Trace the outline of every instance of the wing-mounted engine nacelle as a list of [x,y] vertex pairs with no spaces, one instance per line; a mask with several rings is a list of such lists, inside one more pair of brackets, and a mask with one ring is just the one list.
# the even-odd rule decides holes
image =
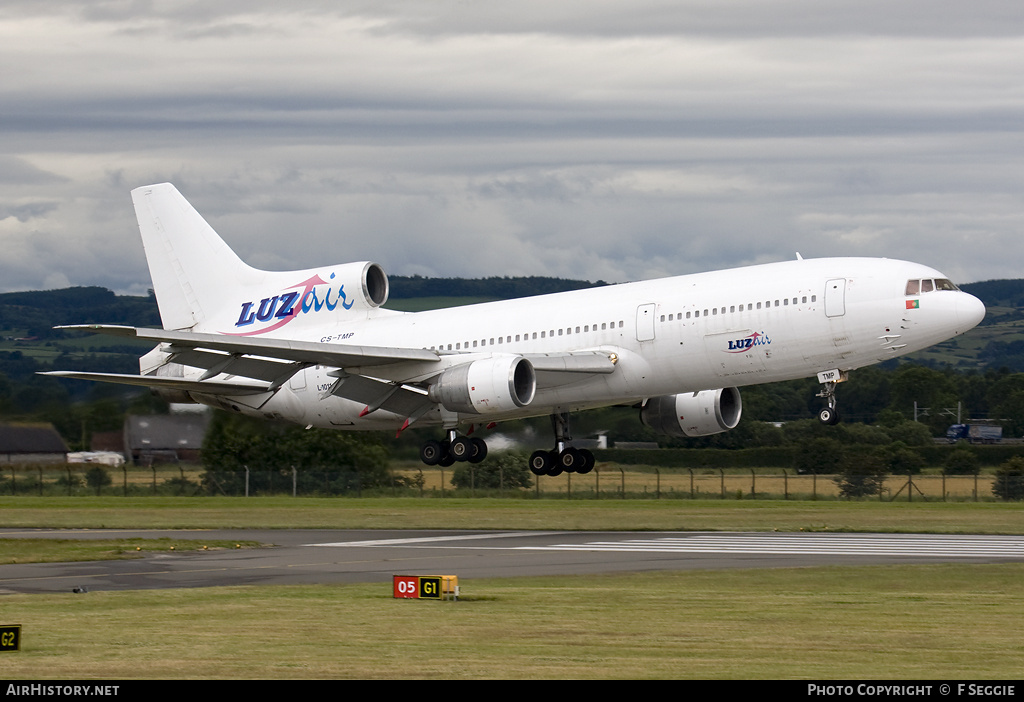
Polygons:
[[661,433],[674,436],[697,437],[719,433],[735,428],[740,420],[742,405],[739,390],[734,387],[722,389],[653,397],[646,402],[641,410],[641,420],[644,424]]
[[508,355],[473,361],[447,369],[428,390],[428,398],[443,405],[449,411],[465,413],[484,414],[512,410],[529,405],[535,396],[536,388],[536,373],[531,362],[520,356]]

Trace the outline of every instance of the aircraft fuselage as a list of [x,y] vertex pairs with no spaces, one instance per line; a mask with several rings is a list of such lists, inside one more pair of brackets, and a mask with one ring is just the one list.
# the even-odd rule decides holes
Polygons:
[[[887,259],[836,258],[799,260],[415,313],[395,313],[382,310],[349,314],[337,306],[319,327],[304,332],[305,340],[329,344],[417,347],[439,351],[443,367],[498,354],[533,354],[600,351],[616,357],[615,373],[596,375],[562,374],[561,381],[539,389],[530,405],[502,415],[502,419],[552,414],[614,404],[635,403],[652,396],[790,380],[832,369],[847,371],[922,349],[975,327],[985,310],[977,298],[953,289],[906,296],[907,280],[944,278],[941,273],[923,265]],[[316,426],[373,429],[396,429],[405,418],[382,411],[361,417],[365,404],[334,396],[319,398],[334,380],[328,367],[314,366],[296,374],[287,387],[287,397],[273,398],[258,410]],[[413,364],[398,364],[377,369],[349,369],[385,380],[406,381],[417,376]],[[422,417],[420,424],[439,424],[453,419],[443,411]],[[459,421],[481,421],[477,415],[460,415]],[[242,402],[255,409],[259,398],[247,398]],[[422,373],[437,373],[433,366]]]

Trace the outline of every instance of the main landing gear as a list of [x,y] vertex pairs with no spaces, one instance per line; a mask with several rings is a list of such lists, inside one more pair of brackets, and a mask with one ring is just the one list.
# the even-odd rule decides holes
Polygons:
[[569,413],[560,413],[551,415],[552,426],[555,436],[555,448],[549,451],[541,450],[535,451],[530,457],[529,466],[532,473],[538,476],[544,475],[557,476],[564,472],[584,474],[589,473],[595,465],[594,455],[588,450],[566,446],[567,441],[571,440],[569,433]]
[[442,441],[431,440],[424,443],[420,450],[420,459],[427,465],[439,465],[443,467],[451,466],[455,461],[466,461],[470,463],[481,463],[487,455],[487,446],[484,440],[478,437],[458,436],[456,429],[448,429],[447,438]]

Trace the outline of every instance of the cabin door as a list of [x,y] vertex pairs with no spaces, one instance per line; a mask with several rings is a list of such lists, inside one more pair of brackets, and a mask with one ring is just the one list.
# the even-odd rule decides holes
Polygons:
[[639,306],[637,310],[636,327],[636,335],[638,341],[649,341],[655,339],[655,304],[652,303]]
[[845,315],[845,294],[846,282],[845,278],[827,280],[824,299],[825,313],[827,317],[836,317]]

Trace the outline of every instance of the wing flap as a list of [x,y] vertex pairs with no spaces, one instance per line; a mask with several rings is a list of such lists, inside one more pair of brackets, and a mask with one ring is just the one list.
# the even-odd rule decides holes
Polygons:
[[617,359],[614,353],[603,351],[585,351],[583,352],[548,353],[528,353],[522,355],[530,361],[536,371],[543,372],[601,374],[609,374],[615,371]]
[[425,405],[433,405],[424,392],[399,384],[379,380],[365,376],[354,375],[340,378],[328,392],[337,396],[366,405],[366,414],[379,409],[406,417],[414,415]]
[[213,377],[221,373],[232,376],[242,376],[272,383],[276,383],[291,376],[301,368],[303,364],[296,362],[291,363],[255,358],[233,354],[215,353],[193,349],[189,349],[172,354],[171,362],[206,370],[206,377]]

